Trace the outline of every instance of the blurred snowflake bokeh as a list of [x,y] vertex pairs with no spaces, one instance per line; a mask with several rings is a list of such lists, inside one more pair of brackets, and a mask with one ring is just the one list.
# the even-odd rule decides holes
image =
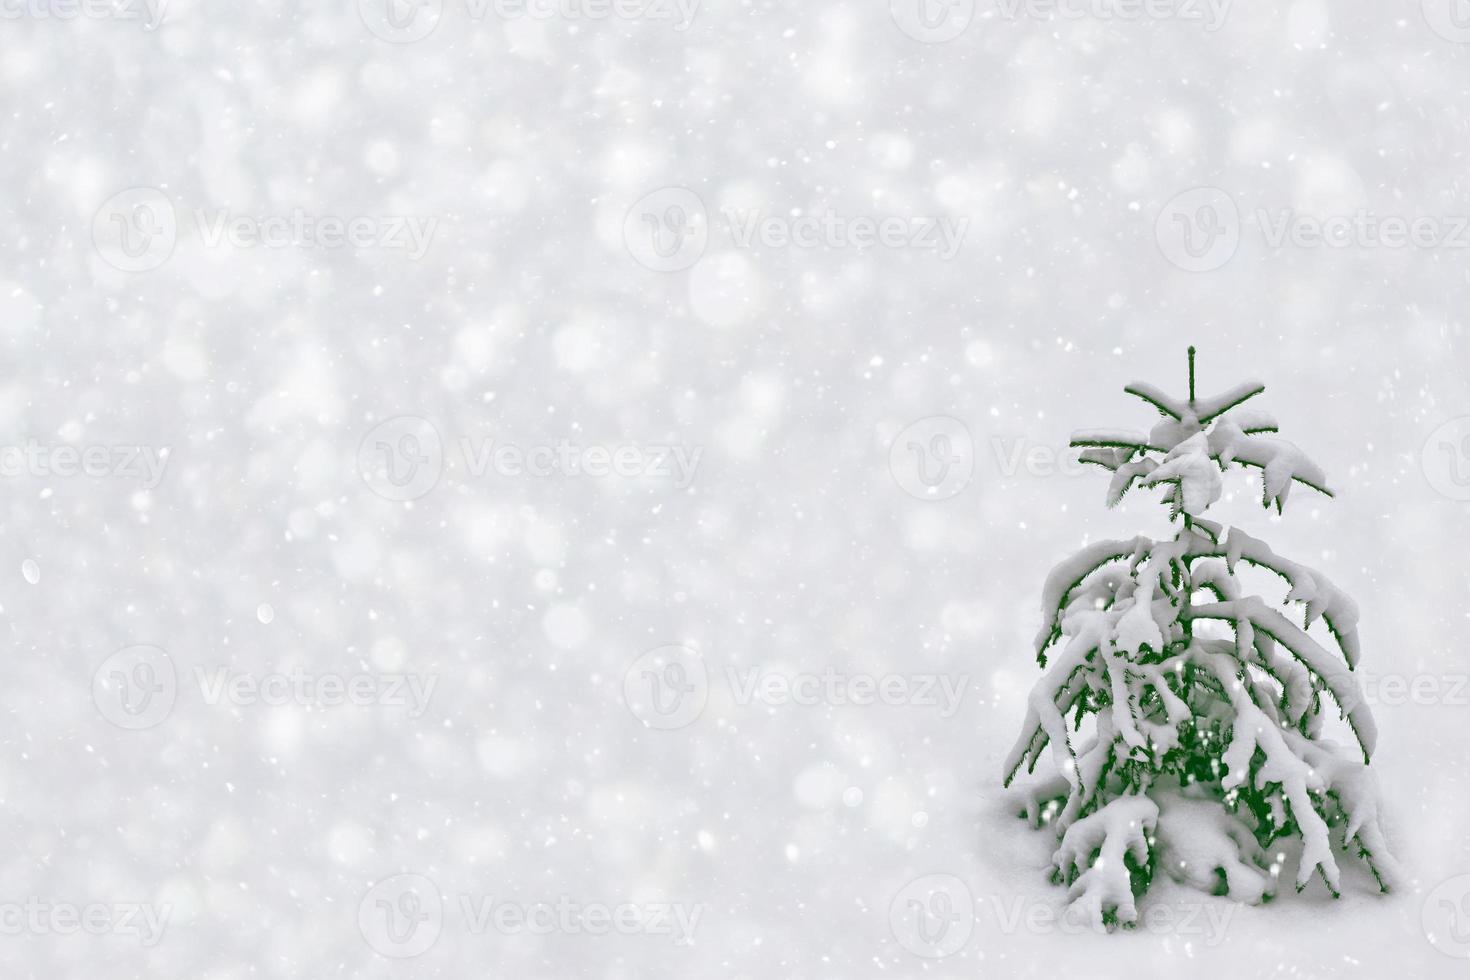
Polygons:
[[[1467,118],[1470,41],[1450,3],[960,0],[639,0],[361,0],[209,6],[199,0],[21,0],[3,5],[0,284],[0,615],[11,665],[1,693],[1,971],[6,977],[389,978],[529,977],[1200,976],[1456,973],[1468,872],[1463,542],[1470,527]],[[1327,468],[1337,499],[1293,498],[1283,519],[1262,512],[1244,475],[1230,489],[1226,517],[1324,569],[1362,606],[1363,667],[1377,678],[1431,678],[1436,693],[1377,698],[1389,829],[1414,887],[1385,899],[1360,883],[1337,902],[1312,890],[1216,919],[1113,936],[1068,935],[1045,917],[1062,899],[1040,873],[1050,853],[999,791],[1000,764],[1025,708],[1044,574],[1083,541],[1164,529],[1150,502],[1103,508],[1104,478],[1077,470],[1065,448],[1072,428],[1148,421],[1120,389],[1135,377],[1181,392],[1191,342],[1206,391],[1258,377],[1285,432]],[[931,874],[963,898],[955,931],[916,938],[894,922]],[[1186,894],[1161,884],[1147,902],[1177,909]],[[1428,924],[1447,894],[1449,939]]]

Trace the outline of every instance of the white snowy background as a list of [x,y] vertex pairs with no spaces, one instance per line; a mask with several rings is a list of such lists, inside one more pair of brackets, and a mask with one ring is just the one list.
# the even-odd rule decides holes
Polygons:
[[[705,0],[689,23],[569,7],[549,18],[447,0],[390,41],[374,1],[232,5],[173,0],[152,30],[142,9],[7,0],[1,25],[0,444],[169,451],[156,487],[130,469],[65,476],[31,461],[1,476],[0,603],[8,668],[0,693],[0,974],[28,978],[902,977],[1463,976],[1470,951],[1467,624],[1462,555],[1470,528],[1467,355],[1470,37],[1449,1],[1234,4],[1091,5]],[[1266,516],[1239,475],[1221,516],[1328,574],[1361,603],[1365,673],[1420,681],[1425,697],[1380,697],[1378,769],[1391,837],[1411,885],[1386,897],[1354,870],[1339,902],[1314,886],[1246,910],[1157,881],[1143,905],[1182,911],[1175,927],[1076,936],[1047,919],[1064,898],[1045,878],[1052,839],[1018,821],[998,779],[1037,671],[1031,652],[1045,572],[1087,540],[1168,530],[1149,496],[1104,509],[1105,474],[1056,467],[1074,427],[1149,425],[1150,411],[1120,389],[1136,378],[1182,393],[1188,344],[1197,344],[1202,395],[1255,377],[1284,430],[1332,476],[1334,501],[1298,488],[1282,520]],[[462,440],[519,446],[677,447],[700,456],[694,478],[475,473]],[[940,678],[965,687],[952,714],[930,704],[770,704],[739,698],[728,672],[821,673]],[[960,248],[739,243],[724,211],[966,223]],[[434,679],[428,707],[209,699],[198,677],[237,674]],[[434,221],[426,251],[212,238],[215,216],[255,220],[297,214]],[[461,903],[675,906],[699,914],[690,944],[655,929],[475,930]],[[708,700],[684,728],[649,727],[624,681],[645,652],[674,644],[698,652]],[[411,501],[387,499],[359,449],[381,422],[423,418],[443,444],[443,473]],[[959,949],[933,960],[894,933],[910,881],[950,874],[974,902]],[[154,725],[126,727],[93,674],[137,644],[166,651],[178,689]],[[1274,216],[1433,219],[1443,239],[1423,245],[1271,243],[1260,210]],[[428,948],[406,958],[362,921],[405,873],[438,891]],[[892,443],[906,427],[938,415],[954,465],[971,477],[925,500]],[[1205,186],[1227,194],[1239,223],[1195,272],[1169,231]],[[693,196],[694,250],[664,264],[637,233]],[[10,914],[34,903],[108,910],[97,935]],[[167,913],[156,943],[115,921],[129,904]],[[162,234],[142,257],[119,252],[126,235]]]

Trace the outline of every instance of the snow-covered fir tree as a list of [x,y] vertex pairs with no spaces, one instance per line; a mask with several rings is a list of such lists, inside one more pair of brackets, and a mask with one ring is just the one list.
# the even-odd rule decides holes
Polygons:
[[[1107,504],[1116,505],[1131,488],[1161,488],[1177,533],[1169,540],[1135,539],[1093,543],[1054,569],[1045,584],[1037,656],[1046,673],[1031,694],[1023,732],[1004,765],[1007,787],[1023,767],[1032,772],[1048,745],[1058,774],[1023,794],[1026,818],[1058,833],[1052,879],[1069,887],[1072,907],[1100,927],[1137,921],[1137,901],[1159,869],[1187,885],[1254,905],[1272,897],[1285,859],[1298,858],[1297,890],[1317,875],[1336,898],[1341,888],[1337,853],[1356,854],[1386,892],[1396,873],[1380,827],[1376,785],[1367,767],[1377,732],[1353,671],[1360,657],[1356,604],[1321,573],[1276,554],[1265,542],[1202,516],[1222,494],[1222,474],[1236,464],[1260,469],[1263,505],[1281,512],[1295,482],[1331,497],[1324,473],[1295,446],[1276,437],[1272,417],[1245,404],[1265,389],[1249,382],[1212,398],[1195,398],[1194,349],[1189,350],[1189,398],[1184,401],[1139,382],[1124,388],[1163,416],[1151,431],[1091,430],[1074,434],[1083,461],[1112,471]],[[1285,581],[1284,611],[1246,589],[1239,574],[1247,565],[1266,570]],[[1357,746],[1347,749],[1322,736],[1331,714],[1343,718]]]

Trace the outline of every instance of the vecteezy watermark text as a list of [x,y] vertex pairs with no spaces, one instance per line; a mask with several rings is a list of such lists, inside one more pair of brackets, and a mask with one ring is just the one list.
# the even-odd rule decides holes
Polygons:
[[148,903],[117,903],[91,902],[83,904],[51,901],[32,896],[22,901],[0,901],[0,935],[13,936],[73,935],[80,932],[95,936],[116,935],[135,937],[141,946],[151,948],[159,943],[174,908],[170,903],[158,907]]
[[143,488],[151,490],[159,486],[171,454],[171,448],[134,445],[92,445],[46,444],[30,439],[19,445],[0,445],[0,478],[14,478],[24,476],[63,478],[85,477],[96,479],[113,478],[138,480]]
[[[802,671],[783,668],[726,666],[721,674],[729,703],[742,707],[761,706],[771,709],[815,707],[891,707],[934,708],[946,720],[954,715],[968,691],[972,678],[966,674],[844,671],[831,666],[818,671]],[[631,714],[649,728],[672,730],[688,726],[700,717],[710,697],[711,676],[702,656],[690,647],[674,644],[651,649],[637,658],[624,673],[622,697]]]
[[240,214],[226,209],[197,208],[179,213],[170,197],[157,188],[141,187],[121,191],[103,203],[92,219],[92,240],[102,260],[125,272],[145,272],[162,266],[174,252],[182,229],[192,226],[196,239],[208,248],[263,249],[377,249],[402,252],[412,261],[425,255],[438,228],[438,218],[412,215],[314,214],[300,207],[277,213]]
[[426,711],[438,682],[436,675],[371,673],[342,674],[309,672],[299,667],[283,672],[251,673],[225,666],[209,669],[195,667],[194,674],[205,703],[212,705],[227,704],[241,706],[261,704],[272,706],[295,705],[328,708],[346,705],[360,707],[381,706],[406,708],[408,717],[417,719]]
[[1448,249],[1457,250],[1470,248],[1470,215],[1392,214],[1361,208],[1340,213],[1314,214],[1287,207],[1253,209],[1245,220],[1233,196],[1220,188],[1202,187],[1185,191],[1166,202],[1155,218],[1155,237],[1161,252],[1169,262],[1189,272],[1206,272],[1221,268],[1234,257],[1246,232],[1253,229],[1263,246],[1273,252],[1314,249],[1376,251]]
[[401,44],[415,43],[429,37],[444,19],[478,25],[490,19],[502,22],[561,20],[571,22],[620,20],[673,24],[673,31],[681,33],[688,30],[700,8],[702,0],[446,0],[358,0],[359,14],[364,25],[373,35],[384,41]]
[[[928,960],[953,956],[966,946],[977,927],[987,932],[1078,935],[1105,932],[1107,928],[1079,906],[1060,906],[1024,896],[992,894],[976,896],[962,880],[951,874],[935,873],[915,879],[896,892],[889,905],[889,922],[893,937],[906,951]],[[1172,935],[1199,939],[1211,949],[1221,943],[1241,903],[1203,896],[1196,900],[1154,901],[1141,907],[1134,928],[1156,935]]]
[[[414,720],[426,712],[438,684],[437,674],[412,673],[310,671],[302,667],[271,671],[243,671],[231,665],[193,668],[192,677],[201,702],[212,707],[296,706],[310,709],[359,708],[401,709]],[[172,659],[161,647],[136,644],[113,653],[94,672],[92,684],[93,701],[100,715],[120,728],[142,730],[158,726],[171,715],[180,695],[180,678]]]
[[941,718],[950,718],[958,708],[971,679],[968,675],[921,673],[848,673],[829,667],[819,672],[783,672],[752,667],[743,670],[727,666],[725,675],[735,703],[744,706],[758,703],[767,707],[798,706],[867,706],[872,705],[936,707]]
[[1105,22],[1171,21],[1200,24],[1205,32],[1215,32],[1223,26],[1234,0],[890,0],[890,13],[898,28],[917,41],[933,44],[952,41],[964,34],[977,19],[989,24],[997,20],[1013,22],[1025,20],[1042,22],[1091,20]]
[[[852,214],[830,209],[808,213],[798,209],[782,214],[761,209],[728,207],[719,211],[715,227],[735,249],[869,250],[876,247],[931,252],[943,260],[952,259],[962,247],[971,219],[945,215]],[[700,195],[685,187],[665,187],[641,197],[625,214],[623,229],[624,244],[636,262],[653,271],[674,272],[693,267],[704,255],[711,235],[711,217]]]
[[459,928],[469,935],[482,936],[493,932],[502,935],[642,935],[667,937],[675,946],[690,946],[706,908],[702,903],[585,901],[566,895],[532,900],[484,894],[459,893],[447,900],[433,881],[422,874],[404,873],[383,879],[367,890],[358,906],[359,931],[371,949],[387,958],[410,958],[428,951],[437,941],[451,912],[457,914]]
[[[612,478],[669,481],[678,490],[687,489],[693,482],[703,454],[703,447],[672,443],[624,444],[580,443],[567,439],[528,445],[488,438],[463,437],[448,444],[448,449],[458,453],[457,467],[474,480],[494,476],[502,478]],[[357,462],[360,475],[372,492],[392,501],[411,501],[427,495],[439,482],[446,467],[446,445],[434,424],[419,416],[400,416],[375,425],[359,444]]]
[[78,19],[103,21],[138,22],[148,31],[156,30],[163,22],[169,0],[0,0],[0,20],[73,21]]
[[728,208],[721,211],[733,242],[739,249],[748,249],[755,245],[769,249],[778,249],[792,246],[804,249],[867,249],[876,246],[893,249],[933,250],[942,260],[949,260],[959,251],[970,222],[968,217],[895,216],[845,215],[830,209],[817,214],[773,215],[758,209],[744,210]]
[[1420,706],[1442,705],[1460,707],[1470,706],[1470,675],[1459,673],[1418,673],[1414,674],[1386,673],[1359,670],[1357,675],[1365,701],[1369,705],[1399,706],[1409,704]]

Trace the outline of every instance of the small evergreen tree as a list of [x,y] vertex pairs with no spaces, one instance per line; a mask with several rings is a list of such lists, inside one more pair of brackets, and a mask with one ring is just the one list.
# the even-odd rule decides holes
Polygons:
[[[1380,828],[1376,786],[1367,767],[1376,739],[1375,725],[1352,671],[1359,659],[1356,604],[1321,573],[1277,555],[1264,542],[1201,516],[1221,495],[1223,473],[1236,463],[1261,469],[1264,505],[1281,511],[1295,482],[1331,497],[1323,472],[1292,444],[1270,437],[1276,422],[1243,404],[1265,390],[1261,384],[1246,383],[1213,398],[1195,398],[1194,348],[1189,349],[1189,400],[1174,399],[1145,383],[1124,388],[1162,414],[1151,432],[1081,431],[1072,440],[1083,461],[1112,471],[1109,507],[1135,487],[1160,487],[1178,532],[1170,540],[1105,541],[1090,545],[1057,567],[1046,580],[1036,651],[1045,674],[1031,694],[1023,733],[1004,764],[1007,787],[1024,765],[1030,773],[1048,744],[1059,774],[1024,794],[1025,817],[1058,833],[1052,880],[1069,885],[1071,906],[1100,927],[1136,922],[1136,902],[1159,867],[1181,882],[1254,905],[1273,896],[1288,842],[1299,855],[1298,891],[1317,873],[1335,898],[1341,889],[1335,850],[1355,850],[1385,892],[1396,874]],[[1277,574],[1290,586],[1283,603],[1305,607],[1300,624],[1256,595],[1247,595],[1237,574],[1242,562]],[[1361,750],[1350,752],[1322,736],[1330,698]],[[1308,631],[1319,618],[1342,657],[1331,653]]]

